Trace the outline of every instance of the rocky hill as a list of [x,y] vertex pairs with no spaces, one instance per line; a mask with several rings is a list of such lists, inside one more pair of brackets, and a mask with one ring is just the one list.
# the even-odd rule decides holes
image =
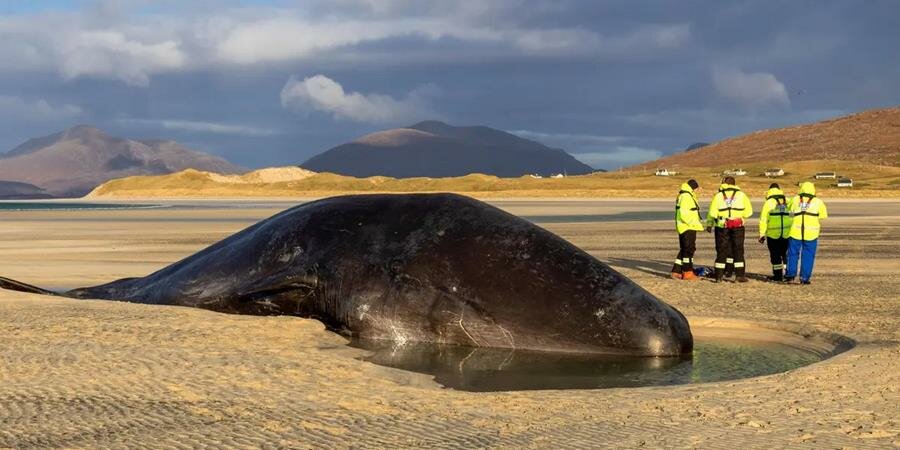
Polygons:
[[851,161],[884,166],[900,167],[900,107],[867,111],[811,124],[775,129],[763,130],[728,139],[686,152],[681,152],[656,160],[636,165],[631,169],[676,168],[692,167],[697,168],[723,168],[745,166],[753,164],[764,166],[778,166],[789,161],[810,161],[817,160],[840,161]]
[[545,176],[560,173],[574,175],[591,173],[593,169],[562,150],[548,147],[538,142],[522,138],[503,131],[481,126],[459,127],[436,121],[425,121],[406,128],[392,129],[369,134],[349,143],[337,146],[306,161],[300,166],[318,172],[329,172],[356,177],[385,176],[400,178],[415,177],[450,177],[478,173],[493,175],[501,177],[517,177],[527,174],[539,174]]
[[81,196],[107,180],[135,175],[164,174],[191,168],[229,174],[242,171],[242,169],[217,156],[189,149],[173,141],[157,140],[133,140],[112,136],[94,127],[80,125],[55,134],[32,139],[0,156],[0,180],[22,182],[34,185],[56,196]]

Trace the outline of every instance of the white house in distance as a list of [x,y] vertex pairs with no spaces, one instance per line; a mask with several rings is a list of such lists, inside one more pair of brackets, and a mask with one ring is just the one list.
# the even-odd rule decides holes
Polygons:
[[837,181],[836,185],[837,187],[841,187],[848,188],[853,187],[853,183],[852,179],[848,178],[839,178]]
[[738,168],[733,168],[735,169],[731,169],[723,171],[723,175],[738,176],[744,176],[747,174],[746,170]]
[[814,178],[818,180],[821,179],[836,179],[837,177],[836,173],[834,172],[820,172],[815,174]]
[[765,169],[764,174],[767,177],[771,177],[771,178],[784,176],[785,172],[782,168],[767,168],[769,169]]
[[657,170],[656,168],[655,176],[672,176],[677,175],[678,172],[663,168],[658,168]]

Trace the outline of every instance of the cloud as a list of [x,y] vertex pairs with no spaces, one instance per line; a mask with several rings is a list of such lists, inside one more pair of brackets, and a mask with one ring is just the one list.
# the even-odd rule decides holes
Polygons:
[[79,106],[68,104],[51,104],[45,100],[41,99],[33,100],[29,101],[15,96],[4,96],[0,95],[0,116],[6,116],[20,119],[24,118],[32,120],[53,120],[68,119],[76,117],[82,114],[83,110]]
[[392,123],[412,121],[435,117],[435,114],[428,105],[428,100],[435,92],[435,88],[428,86],[416,89],[401,99],[396,99],[390,96],[376,93],[364,94],[357,92],[346,92],[340,83],[320,74],[300,80],[293,76],[287,81],[280,94],[282,106],[301,113],[316,111],[330,114],[336,119],[340,119],[371,123]]
[[123,33],[114,31],[88,31],[77,33],[56,47],[60,52],[59,56],[60,72],[68,79],[86,76],[116,79],[134,86],[148,86],[150,74],[182,67],[188,58],[180,49],[178,43],[170,40],[154,43],[143,42],[126,37]]
[[[67,80],[83,77],[117,80],[132,86],[148,86],[153,75],[301,61],[351,64],[367,61],[383,65],[459,61],[535,58],[616,59],[656,52],[665,53],[688,42],[692,31],[686,23],[639,24],[615,32],[599,31],[580,25],[563,25],[528,18],[535,10],[561,15],[573,12],[551,2],[539,2],[524,11],[518,1],[466,2],[449,6],[444,2],[366,1],[298,3],[293,9],[270,6],[210,8],[161,6],[155,13],[140,11],[141,3],[125,3],[114,8],[92,8],[0,15],[0,72],[54,71]],[[410,46],[402,56],[388,48],[373,53],[373,46],[403,40]]]
[[[497,56],[568,57],[633,55],[655,50],[669,50],[685,44],[690,36],[690,26],[683,24],[640,26],[619,35],[606,35],[580,27],[503,26],[498,23],[482,23],[475,18],[452,15],[424,17],[327,20],[310,20],[285,14],[278,17],[254,20],[224,22],[215,35],[215,58],[221,62],[242,65],[344,55],[359,57],[352,50],[356,45],[393,39],[414,37],[426,42],[450,39],[483,50],[488,49]],[[439,60],[443,55],[435,54],[430,57]]]
[[684,24],[641,26],[620,35],[602,35],[596,32],[581,28],[564,28],[529,30],[517,29],[507,31],[505,38],[514,43],[520,49],[535,54],[560,55],[577,54],[601,56],[624,55],[633,55],[650,51],[677,48],[688,42],[691,34],[689,25]]
[[116,121],[121,123],[142,126],[160,127],[169,130],[185,131],[214,134],[235,135],[254,137],[266,137],[278,134],[275,130],[241,125],[226,124],[211,122],[194,121],[163,119],[120,119]]
[[611,170],[629,166],[643,162],[657,159],[663,156],[663,152],[657,150],[645,148],[628,146],[615,146],[605,151],[582,153],[576,153],[572,155],[579,160],[593,167]]
[[551,147],[562,148],[579,160],[595,168],[608,169],[615,169],[662,157],[663,152],[635,145],[632,143],[649,140],[647,137],[594,135],[588,134],[556,133],[549,133],[526,130],[515,130],[509,132],[524,138],[535,140]]
[[725,99],[742,105],[754,107],[763,106],[788,106],[790,102],[785,85],[772,74],[763,72],[749,73],[734,69],[724,68],[716,66],[712,72],[713,83],[718,94]]
[[608,145],[614,143],[620,143],[629,139],[627,136],[607,136],[584,134],[560,133],[551,133],[539,132],[528,130],[512,130],[511,133],[524,138],[534,140],[553,147],[561,147],[565,149],[578,149],[600,145]]
[[134,86],[147,86],[151,75],[181,68],[186,65],[188,58],[176,36],[166,36],[172,31],[163,26],[154,26],[152,23],[99,25],[85,15],[77,13],[58,13],[29,15],[17,17],[0,16],[0,58],[5,62],[0,72],[25,71],[55,71],[67,80],[82,77],[89,77],[118,80]]
[[624,123],[633,125],[662,134],[685,137],[681,149],[693,142],[702,141],[713,141],[762,129],[783,127],[811,123],[850,114],[851,110],[829,109],[814,109],[794,111],[782,111],[777,114],[771,114],[767,112],[749,114],[745,111],[730,111],[718,109],[674,109],[620,116],[619,119]]

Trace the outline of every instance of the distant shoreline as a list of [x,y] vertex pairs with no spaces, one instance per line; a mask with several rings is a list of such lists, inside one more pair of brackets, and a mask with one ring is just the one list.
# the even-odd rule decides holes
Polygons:
[[[344,195],[358,195],[405,194],[396,192],[334,192],[317,195],[299,196],[141,196],[112,196],[59,199],[52,199],[53,203],[83,202],[88,203],[116,203],[127,202],[148,203],[171,202],[202,202],[217,203],[240,202],[271,202],[280,203],[313,201],[325,198]],[[655,202],[672,201],[675,192],[668,194],[656,193],[656,195],[639,197],[631,196],[568,196],[550,195],[524,196],[480,195],[485,193],[456,192],[456,193],[487,201],[523,201],[557,201],[580,202],[605,201]],[[871,195],[871,191],[854,191],[859,192],[859,196],[851,195],[835,197],[823,196],[828,202],[893,202],[900,201],[900,192],[890,195]],[[761,196],[750,195],[752,200],[761,200]],[[705,193],[699,198],[712,198]],[[18,200],[14,202],[40,202],[38,201],[23,201]],[[413,192],[423,194],[440,192]]]

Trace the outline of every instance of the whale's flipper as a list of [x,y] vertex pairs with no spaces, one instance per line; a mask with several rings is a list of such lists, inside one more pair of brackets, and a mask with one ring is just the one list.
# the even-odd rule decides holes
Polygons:
[[47,295],[59,296],[59,294],[51,291],[34,286],[4,277],[0,277],[0,288],[10,290],[28,293]]

